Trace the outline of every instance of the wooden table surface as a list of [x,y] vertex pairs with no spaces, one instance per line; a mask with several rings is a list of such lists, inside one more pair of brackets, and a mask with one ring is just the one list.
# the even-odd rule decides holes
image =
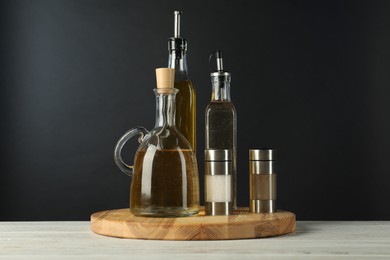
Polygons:
[[184,259],[236,259],[240,260],[249,259],[318,259],[370,259],[377,258],[390,259],[390,221],[354,221],[350,222],[332,221],[297,221],[297,229],[294,233],[272,238],[237,240],[219,241],[166,241],[123,239],[101,236],[91,232],[89,222],[0,222],[0,259],[157,259],[161,260]]

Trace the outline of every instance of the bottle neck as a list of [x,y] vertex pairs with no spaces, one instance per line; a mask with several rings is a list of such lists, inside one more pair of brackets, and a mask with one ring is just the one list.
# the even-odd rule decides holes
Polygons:
[[176,111],[175,106],[175,99],[177,91],[176,89],[171,93],[158,93],[158,90],[155,90],[156,98],[156,118],[155,127],[171,126],[175,126],[175,115]]
[[230,94],[230,81],[224,81],[214,80],[216,81],[212,81],[212,96],[211,100],[214,101],[231,101]]
[[189,80],[187,62],[186,54],[186,50],[180,49],[172,49],[174,50],[169,50],[169,54],[168,67],[170,68],[174,68],[175,70],[175,81],[180,81]]

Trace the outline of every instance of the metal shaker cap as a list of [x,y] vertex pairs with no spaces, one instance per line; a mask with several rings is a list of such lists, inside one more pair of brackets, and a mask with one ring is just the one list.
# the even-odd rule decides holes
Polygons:
[[231,161],[232,159],[232,152],[231,150],[223,149],[206,149],[205,152],[205,161]]
[[275,161],[276,159],[276,150],[274,149],[262,148],[260,149],[250,149],[249,152],[249,160],[252,161]]

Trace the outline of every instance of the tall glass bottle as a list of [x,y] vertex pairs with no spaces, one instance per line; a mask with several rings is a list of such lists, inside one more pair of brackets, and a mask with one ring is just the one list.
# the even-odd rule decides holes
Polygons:
[[[208,105],[205,112],[205,149],[228,149],[232,150],[232,170],[233,192],[233,208],[237,208],[237,169],[236,164],[237,142],[237,115],[236,110],[230,98],[230,90],[231,74],[228,72],[223,70],[223,64],[222,51],[216,51],[217,71],[212,73],[211,72],[212,92],[212,96],[211,101]],[[224,203],[220,205],[224,208]]]
[[190,79],[189,79],[186,54],[187,50],[187,41],[183,38],[180,37],[180,19],[181,11],[175,11],[174,14],[175,18],[174,37],[169,38],[168,43],[169,58],[168,67],[175,69],[175,78],[174,87],[179,90],[179,91],[176,97],[176,125],[191,145],[194,152],[196,151],[196,94],[195,89]]

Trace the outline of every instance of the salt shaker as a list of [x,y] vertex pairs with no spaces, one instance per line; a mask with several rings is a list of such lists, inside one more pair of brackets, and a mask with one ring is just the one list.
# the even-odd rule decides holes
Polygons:
[[276,211],[276,169],[275,165],[276,163],[275,158],[276,150],[272,149],[249,149],[250,183],[250,211],[256,213],[270,213]]
[[205,211],[206,215],[231,215],[233,212],[233,188],[232,165],[232,150],[226,149],[206,149],[205,152]]

